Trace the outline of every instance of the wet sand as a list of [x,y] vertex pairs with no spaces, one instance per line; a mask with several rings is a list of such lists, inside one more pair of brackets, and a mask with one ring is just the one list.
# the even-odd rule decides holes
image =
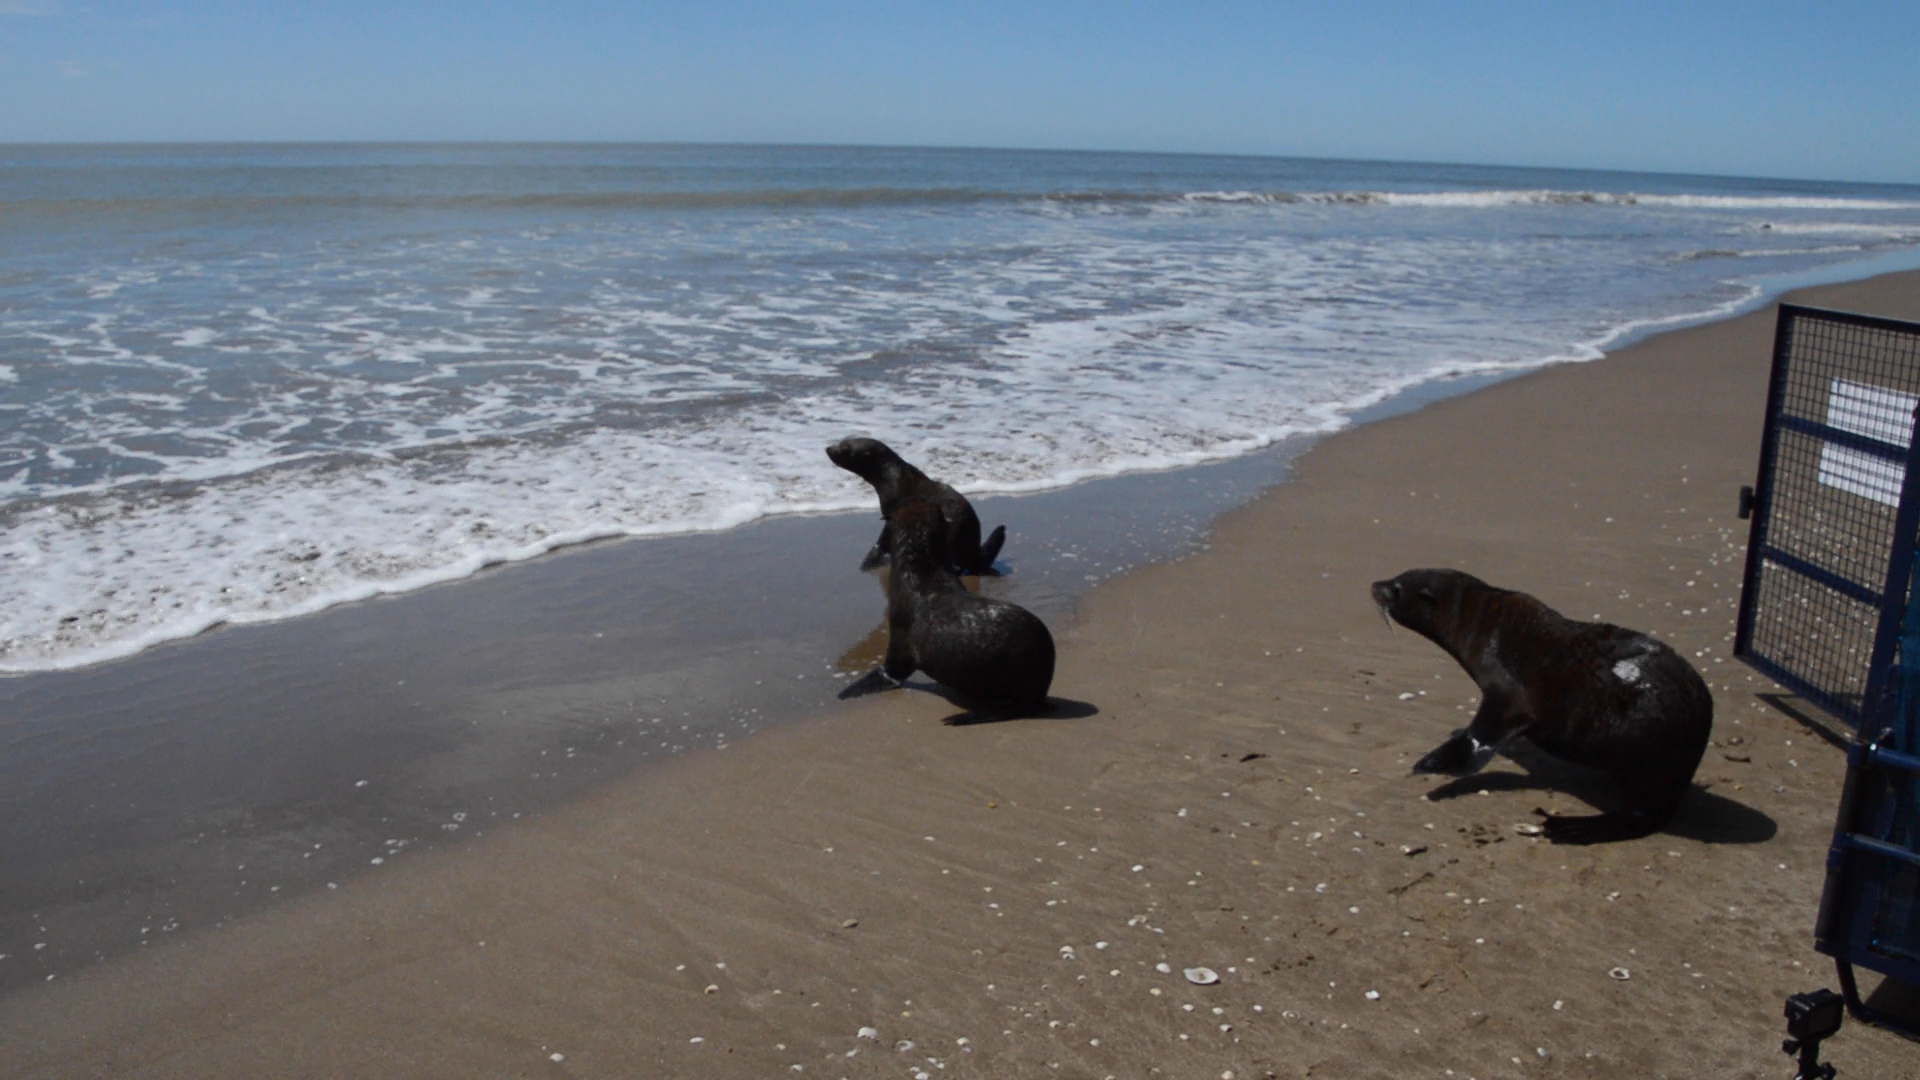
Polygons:
[[[1732,515],[1738,485],[1752,481],[1772,322],[1764,312],[1649,340],[1597,363],[1546,370],[1324,440],[1295,464],[1293,478],[1217,522],[1204,551],[1106,580],[1076,606],[1047,610],[1063,649],[1054,694],[1075,704],[1055,719],[953,727],[954,705],[926,691],[883,695],[731,739],[727,749],[611,760],[536,817],[485,819],[458,797],[407,827],[464,826],[460,843],[352,850],[336,882],[189,928],[0,997],[0,1076],[901,1076],[923,1071],[985,1076],[1782,1076],[1780,999],[1834,981],[1809,939],[1843,758],[1812,729],[1760,696],[1774,690],[1728,656],[1746,526]],[[1609,796],[1603,784],[1551,763],[1496,762],[1480,783],[1447,787],[1406,770],[1471,712],[1473,685],[1431,644],[1381,625],[1366,583],[1413,565],[1455,565],[1583,615],[1653,631],[1693,658],[1716,688],[1716,738],[1686,809],[1666,834],[1595,849],[1557,848],[1511,830],[1537,806],[1566,811]],[[581,754],[578,731],[630,732],[687,692],[643,672],[565,681],[542,675],[596,647],[603,673],[685,636],[670,625],[624,654],[579,619],[530,622],[516,572],[429,593],[415,614],[215,635],[229,665],[268,664],[261,714],[318,700],[367,735],[364,761],[311,753],[266,720],[223,739],[223,769],[273,790],[349,791],[373,768],[458,792],[461,732],[482,723],[471,689],[508,716],[501,739]],[[132,725],[127,698],[231,715],[158,651],[146,672],[66,684]],[[379,661],[308,685],[271,674],[270,634],[345,634]],[[853,650],[877,620],[878,590],[852,571],[874,523],[841,518],[847,568],[822,633]],[[1810,290],[1802,302],[1920,318],[1920,274]],[[1844,1075],[1898,1075],[1914,1067],[1913,1045],[1852,1024],[1829,1048]],[[447,728],[443,743],[386,741],[395,688],[425,673],[446,696],[413,699]],[[834,684],[816,652],[781,657],[820,690],[764,687],[719,711],[814,706]],[[600,597],[627,583],[590,550],[550,561],[559,596]],[[9,756],[53,751],[59,729],[6,720]],[[481,626],[453,663],[420,659],[446,626]],[[142,799],[192,801],[162,757]],[[51,828],[110,800],[79,792]],[[1203,964],[1219,984],[1192,986],[1180,971]],[[684,593],[698,607],[717,591],[705,580]]]

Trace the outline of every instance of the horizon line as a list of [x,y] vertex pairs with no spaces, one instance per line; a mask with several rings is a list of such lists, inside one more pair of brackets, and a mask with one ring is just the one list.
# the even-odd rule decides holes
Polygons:
[[1450,168],[1498,169],[1549,172],[1569,172],[1889,187],[1920,187],[1920,180],[1902,181],[1839,179],[1734,173],[1718,173],[1665,169],[1526,164],[1219,151],[1191,151],[903,143],[801,142],[709,140],[585,139],[279,139],[71,140],[0,140],[0,150],[35,148],[241,147],[567,147],[619,146],[844,150],[878,150],[1146,157],[1226,158],[1257,160],[1311,161],[1363,165],[1411,165]]

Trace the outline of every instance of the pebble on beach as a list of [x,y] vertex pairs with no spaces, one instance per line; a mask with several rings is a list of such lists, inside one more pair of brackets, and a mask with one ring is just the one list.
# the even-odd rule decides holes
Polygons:
[[1183,973],[1188,981],[1196,985],[1211,985],[1220,982],[1220,976],[1211,969],[1206,967],[1193,967],[1185,969]]

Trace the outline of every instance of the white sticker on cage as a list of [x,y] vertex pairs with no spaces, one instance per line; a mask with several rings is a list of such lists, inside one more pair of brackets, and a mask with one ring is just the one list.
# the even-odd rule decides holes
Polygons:
[[[1826,423],[1831,427],[1905,448],[1909,445],[1916,406],[1920,406],[1920,397],[1834,378],[1831,387]],[[1897,508],[1904,480],[1904,467],[1900,463],[1827,442],[1822,446],[1818,482]]]

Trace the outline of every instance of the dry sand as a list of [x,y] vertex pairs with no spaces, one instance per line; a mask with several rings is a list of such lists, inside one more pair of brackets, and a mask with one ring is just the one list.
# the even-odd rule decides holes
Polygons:
[[[1784,1077],[1782,997],[1834,982],[1830,964],[1811,950],[1811,927],[1843,764],[1841,751],[1757,695],[1775,690],[1728,656],[1746,528],[1733,514],[1738,485],[1752,480],[1772,326],[1771,311],[1656,338],[1596,363],[1552,369],[1325,440],[1299,463],[1295,478],[1218,522],[1209,550],[1102,585],[1057,634],[1063,648],[1055,695],[1085,704],[1064,718],[953,727],[949,702],[919,691],[861,700],[821,718],[647,770],[528,824],[402,861],[318,895],[0,1000],[0,1076],[1067,1077]],[[1460,798],[1423,799],[1440,784],[1407,768],[1471,714],[1474,686],[1436,647],[1385,626],[1365,595],[1368,582],[1417,565],[1455,565],[1559,607],[1656,633],[1694,659],[1716,689],[1716,736],[1682,817],[1656,837],[1595,848],[1559,848],[1512,831],[1537,806],[1572,811],[1606,788],[1546,764],[1536,774],[1502,758]],[[1920,1071],[1915,1045],[1853,1023],[1828,1048],[1845,1076],[1898,1076]],[[1920,274],[1810,290],[1801,301],[1920,318]],[[1181,971],[1204,964],[1220,983],[1195,987]]]

